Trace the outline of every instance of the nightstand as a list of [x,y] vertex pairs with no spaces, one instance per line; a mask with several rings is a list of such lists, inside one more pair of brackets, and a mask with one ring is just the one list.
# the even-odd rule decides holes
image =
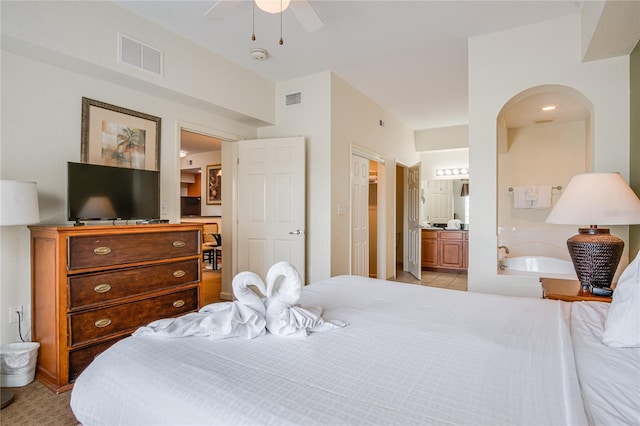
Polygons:
[[[594,295],[587,291],[582,291],[582,290],[579,280],[572,280],[548,278],[540,277],[543,298],[573,302],[574,301],[594,301],[611,303],[612,297],[598,296]],[[615,284],[611,286],[615,288]]]

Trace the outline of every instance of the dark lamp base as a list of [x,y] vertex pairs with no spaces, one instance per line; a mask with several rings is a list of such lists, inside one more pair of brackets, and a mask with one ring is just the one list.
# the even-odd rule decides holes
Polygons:
[[622,254],[624,246],[624,242],[619,238],[610,234],[609,229],[603,228],[580,228],[579,233],[567,240],[568,249],[576,271],[577,276],[583,288],[598,287],[610,287]]

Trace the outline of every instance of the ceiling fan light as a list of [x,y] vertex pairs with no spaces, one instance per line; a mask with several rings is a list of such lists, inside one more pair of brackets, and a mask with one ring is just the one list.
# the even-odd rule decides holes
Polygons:
[[282,12],[286,10],[290,4],[290,0],[255,0],[255,4],[262,10],[268,13],[274,14]]

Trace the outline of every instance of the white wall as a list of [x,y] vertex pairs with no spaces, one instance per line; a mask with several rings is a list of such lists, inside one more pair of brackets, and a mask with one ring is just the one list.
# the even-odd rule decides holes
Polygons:
[[415,136],[415,141],[416,151],[432,151],[453,149],[464,148],[468,148],[469,144],[468,135],[468,125],[460,125],[456,126],[452,126],[419,130],[414,132]]
[[[469,40],[469,132],[470,166],[473,177],[473,193],[483,197],[470,197],[471,212],[469,284],[470,291],[490,292],[540,297],[539,284],[536,279],[522,279],[498,275],[496,266],[497,252],[497,117],[506,102],[517,94],[531,87],[549,84],[557,84],[572,87],[586,96],[594,105],[593,123],[594,151],[592,171],[618,171],[627,179],[629,168],[629,56],[624,56],[581,64],[580,20],[578,15],[474,38]],[[627,239],[623,229],[621,237]]]
[[[123,9],[111,2],[18,1],[1,3],[3,49],[51,62],[58,66],[104,79],[117,80],[115,84],[132,87],[137,91],[160,93],[165,97],[194,106],[204,107],[215,113],[237,120],[243,119],[255,125],[262,125],[273,122],[273,83],[170,32]],[[117,36],[119,32],[164,51],[164,75],[161,77],[117,61]]]
[[[110,3],[86,2],[2,3],[1,121],[0,170],[2,179],[37,181],[42,223],[59,224],[66,223],[66,161],[80,161],[81,100],[83,96],[161,117],[161,202],[164,207],[162,217],[178,222],[180,205],[178,122],[195,123],[241,137],[256,138],[256,127],[244,123],[251,121],[260,123],[273,119],[273,84],[230,64],[224,64],[204,51],[147,22],[142,20]],[[0,253],[1,281],[0,323],[2,343],[18,340],[17,325],[8,323],[7,307],[22,305],[26,310],[30,303],[30,272],[29,233],[26,227],[2,228]],[[179,72],[168,57],[165,80],[160,81],[115,62],[116,31],[123,31],[131,36],[165,49],[165,56],[191,61],[197,60],[197,70]],[[236,100],[221,108],[213,102],[226,102],[227,91],[234,91]],[[23,334],[29,335],[30,325],[29,320],[23,324]],[[184,97],[178,90],[200,92]],[[190,80],[186,88],[176,80]],[[217,86],[211,81],[225,81]],[[203,64],[207,73],[199,71]],[[213,95],[216,87],[222,92]],[[262,94],[256,101],[255,93]],[[246,87],[255,87],[253,93]],[[218,64],[219,68],[208,66]]]
[[[444,179],[448,177],[436,176],[436,169],[453,168],[469,168],[469,148],[461,148],[459,149],[444,150],[429,152],[420,152],[421,170],[421,180],[424,181],[431,180]],[[458,179],[463,178],[460,176],[450,176],[451,179]],[[464,176],[462,177],[466,178],[469,176]]]

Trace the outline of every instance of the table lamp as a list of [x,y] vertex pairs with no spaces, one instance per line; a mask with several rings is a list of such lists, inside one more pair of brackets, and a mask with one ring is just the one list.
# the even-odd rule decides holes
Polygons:
[[547,218],[545,223],[560,224],[589,225],[588,229],[580,227],[577,234],[567,240],[567,246],[583,291],[589,291],[595,287],[610,287],[624,248],[624,242],[619,238],[611,234],[607,228],[598,228],[599,225],[621,225],[640,224],[640,200],[619,173],[586,173],[573,176]]
[[[36,182],[24,182],[5,180],[0,180],[0,226],[7,226],[28,225],[40,222],[39,213]],[[11,404],[15,396],[13,391],[6,389],[1,389],[1,407],[3,408]]]

